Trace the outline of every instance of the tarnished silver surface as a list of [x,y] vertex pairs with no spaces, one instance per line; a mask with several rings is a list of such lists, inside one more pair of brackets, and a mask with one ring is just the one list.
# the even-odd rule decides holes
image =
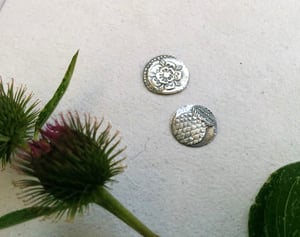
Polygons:
[[199,105],[187,105],[178,109],[175,114],[172,120],[171,124],[171,128],[173,136],[182,144],[189,146],[199,147],[207,144],[212,141],[216,134],[217,130],[217,125],[215,117],[210,110],[203,106]]
[[187,86],[189,79],[189,74],[188,70],[184,64],[180,61],[175,58],[175,57],[167,55],[162,55],[154,58],[146,65],[144,71],[143,76],[143,80],[146,87],[152,92],[158,94],[165,94],[165,95],[178,93],[183,90]]

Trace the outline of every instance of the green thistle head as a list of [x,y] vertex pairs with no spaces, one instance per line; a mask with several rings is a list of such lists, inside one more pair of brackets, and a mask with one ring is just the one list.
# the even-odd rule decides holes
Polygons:
[[3,168],[7,163],[11,161],[11,157],[17,150],[17,148],[22,148],[27,144],[27,140],[32,137],[34,130],[35,122],[37,118],[38,114],[38,110],[36,110],[37,101],[30,102],[32,98],[32,94],[25,96],[26,88],[22,87],[14,89],[14,84],[13,80],[8,86],[6,91],[0,78],[0,146],[0,159],[2,163]]
[[99,130],[103,120],[99,123],[86,115],[83,123],[77,113],[75,114],[70,113],[66,116],[61,115],[60,120],[55,120],[53,124],[47,124],[45,129],[41,131],[41,138],[37,141],[31,141],[29,144],[30,149],[21,153],[14,166],[29,178],[18,181],[15,184],[23,189],[21,196],[27,204],[39,206],[54,207],[57,211],[57,217],[61,217],[65,212],[69,218],[73,218],[77,212],[81,213],[89,203],[93,202],[100,188],[104,188],[109,181],[113,181],[113,177],[122,172],[124,168],[121,164],[122,159],[114,159],[125,149],[115,150],[121,139],[116,140],[118,133],[110,136],[111,126],[107,126],[105,130],[99,133]]

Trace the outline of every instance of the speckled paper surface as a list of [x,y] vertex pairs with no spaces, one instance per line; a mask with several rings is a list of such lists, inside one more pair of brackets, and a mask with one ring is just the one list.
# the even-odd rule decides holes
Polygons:
[[[270,173],[281,166],[299,159],[300,83],[300,17],[299,12],[300,2],[292,0],[240,1],[231,0],[149,1],[126,0],[108,1],[53,0],[49,1],[28,0],[24,1],[8,0],[0,12],[0,74],[5,82],[15,79],[16,85],[25,84],[44,105],[57,87],[73,54],[80,48],[80,53],[73,79],[68,90],[55,113],[70,110],[89,112],[100,118],[104,116],[123,137],[122,144],[127,145],[127,171],[117,178],[119,182],[112,186],[113,194],[140,218],[146,224],[163,237],[246,237],[248,209],[260,187]],[[136,233],[124,224],[100,208],[93,206],[84,217],[79,217],[72,223],[35,220],[0,232],[0,237],[82,237],[138,237]],[[212,143],[204,147],[195,149],[180,145],[172,136],[169,123],[173,112],[183,104],[201,104],[212,110],[218,121],[218,135]],[[190,79],[188,87],[180,93],[172,96],[162,96],[151,93],[145,88],[142,78],[143,68],[150,58],[162,54],[171,54],[181,59],[189,69]],[[0,174],[0,215],[24,206],[15,194],[19,191],[10,184],[16,175],[9,168]]]

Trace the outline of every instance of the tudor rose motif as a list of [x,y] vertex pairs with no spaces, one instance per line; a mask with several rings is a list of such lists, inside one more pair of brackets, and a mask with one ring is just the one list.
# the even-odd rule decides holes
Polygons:
[[145,86],[152,92],[158,94],[174,94],[179,92],[183,90],[187,86],[189,78],[189,73],[186,67],[183,63],[172,56],[165,55],[161,55],[152,59],[146,66],[144,70],[144,74],[143,78]]

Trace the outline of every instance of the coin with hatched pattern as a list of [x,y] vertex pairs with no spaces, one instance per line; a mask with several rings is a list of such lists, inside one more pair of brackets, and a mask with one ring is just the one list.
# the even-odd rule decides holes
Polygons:
[[211,142],[215,136],[217,131],[217,125],[215,117],[211,111],[207,108],[203,106],[199,105],[187,105],[178,109],[175,114],[172,120],[171,125],[172,134],[178,142],[187,146],[200,147],[205,145]]

